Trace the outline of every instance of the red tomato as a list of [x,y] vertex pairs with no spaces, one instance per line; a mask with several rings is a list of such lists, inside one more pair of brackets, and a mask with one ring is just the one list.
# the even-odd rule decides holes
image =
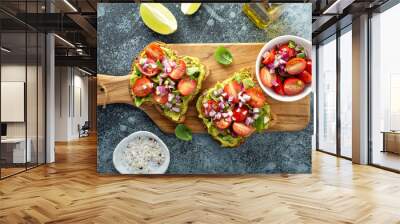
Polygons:
[[263,93],[261,89],[257,87],[252,87],[254,88],[247,89],[245,93],[250,96],[250,101],[249,99],[248,104],[252,106],[252,107],[259,108],[263,106],[265,104],[266,98]]
[[186,65],[184,61],[183,60],[179,60],[176,67],[170,72],[172,73],[169,73],[169,77],[175,80],[178,80],[182,78],[186,72]]
[[267,52],[265,57],[262,62],[265,66],[266,65],[273,63],[275,59],[276,51],[277,50],[273,49]]
[[185,79],[180,80],[178,84],[178,91],[184,96],[186,96],[192,94],[195,90],[197,85],[196,81],[189,78],[185,78]]
[[207,107],[204,107],[203,105],[203,112],[207,113],[207,114],[211,112],[209,111],[213,111],[212,110],[216,112],[220,111],[219,110],[219,107],[217,102],[214,100],[208,100],[207,103]]
[[274,73],[270,73],[268,69],[266,67],[262,67],[260,71],[260,79],[263,85],[269,88],[271,88],[276,85],[277,79],[279,79],[279,77]]
[[234,122],[232,126],[233,131],[238,135],[242,137],[246,137],[250,135],[255,131],[255,128],[251,126],[247,126],[246,124],[242,123]]
[[273,87],[273,89],[276,93],[281,95],[285,95],[282,82],[280,78],[278,78],[277,81],[278,84],[277,85]]
[[249,112],[248,113],[248,108],[245,106],[241,106],[243,107],[236,107],[233,111],[233,120],[237,122],[243,122],[246,118]]
[[282,55],[287,54],[289,59],[290,58],[291,58],[295,56],[296,54],[296,53],[295,49],[288,47],[288,44],[283,44],[285,45],[281,45],[279,48],[279,50]]
[[306,60],[302,58],[293,58],[289,60],[286,65],[286,69],[287,73],[291,75],[295,75],[299,74],[305,70],[306,66]]
[[166,104],[168,101],[168,94],[164,95],[163,96],[154,94],[153,96],[153,100],[157,102],[158,103],[162,104]]
[[147,56],[147,57],[152,59],[156,61],[159,60],[161,61],[164,55],[164,53],[159,44],[157,43],[150,43],[145,49],[145,53]]
[[225,118],[215,121],[214,122],[217,127],[217,128],[221,129],[225,129],[229,127],[231,125],[232,121],[231,119],[223,119]]
[[[146,76],[150,77],[154,76],[160,72],[160,70],[157,66],[157,68],[153,68],[150,66],[149,66],[145,68],[137,62],[136,61],[136,66],[141,73]],[[149,63],[156,63],[151,59],[146,59],[149,60]]]
[[311,75],[312,73],[312,61],[309,59],[307,59],[306,62],[306,69],[305,70],[309,72]]
[[304,90],[305,86],[304,82],[301,80],[297,78],[289,78],[285,80],[283,87],[285,94],[290,96],[299,94],[300,93]]
[[224,98],[229,99],[230,96],[232,98],[232,102],[235,103],[239,102],[238,95],[241,90],[241,86],[237,81],[233,81],[224,86],[224,92],[228,95]]
[[138,78],[135,82],[132,88],[134,94],[139,97],[144,97],[151,93],[153,89],[153,86],[151,82],[148,78],[144,77],[140,78]]
[[298,78],[302,80],[305,84],[310,84],[312,81],[312,77],[311,73],[310,73],[306,70],[303,71],[303,72],[298,75]]

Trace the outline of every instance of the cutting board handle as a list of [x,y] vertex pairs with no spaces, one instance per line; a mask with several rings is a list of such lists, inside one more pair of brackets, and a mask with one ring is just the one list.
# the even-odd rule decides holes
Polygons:
[[130,75],[117,76],[111,75],[101,74],[97,74],[97,105],[105,106],[107,104],[121,103],[128,104],[132,104],[132,98],[131,98],[129,82]]

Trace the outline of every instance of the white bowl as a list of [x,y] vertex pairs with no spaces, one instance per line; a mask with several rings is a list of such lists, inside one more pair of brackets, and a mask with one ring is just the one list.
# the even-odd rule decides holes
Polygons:
[[[114,166],[119,173],[124,174],[163,174],[167,171],[170,161],[170,153],[167,147],[163,141],[159,137],[154,134],[150,132],[144,131],[139,131],[133,133],[125,138],[118,144],[113,153],[113,162]],[[139,170],[136,170],[124,162],[123,157],[124,156],[123,152],[127,147],[128,143],[132,141],[135,137],[139,137],[137,136],[144,137],[149,137],[154,139],[161,145],[161,149],[165,155],[165,161],[161,166],[156,169],[151,169],[148,173],[144,173]]]
[[305,97],[311,92],[312,88],[311,84],[307,84],[304,90],[300,94],[292,96],[286,96],[280,95],[274,92],[274,90],[263,85],[259,76],[261,60],[262,60],[262,55],[267,51],[274,48],[277,45],[286,43],[290,40],[294,41],[297,44],[303,46],[309,59],[311,58],[312,52],[312,46],[311,42],[303,38],[291,35],[283,35],[285,36],[280,36],[273,39],[266,43],[259,53],[257,57],[256,64],[256,77],[259,84],[265,93],[274,99],[279,101],[290,102],[299,100]]

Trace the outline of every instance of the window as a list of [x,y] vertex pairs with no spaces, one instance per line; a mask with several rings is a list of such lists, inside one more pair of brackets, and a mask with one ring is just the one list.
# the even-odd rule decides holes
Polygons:
[[332,153],[336,153],[336,131],[336,86],[336,38],[335,36],[318,46],[318,87],[317,85],[318,92],[318,112],[317,116],[318,122],[318,149],[324,151]]

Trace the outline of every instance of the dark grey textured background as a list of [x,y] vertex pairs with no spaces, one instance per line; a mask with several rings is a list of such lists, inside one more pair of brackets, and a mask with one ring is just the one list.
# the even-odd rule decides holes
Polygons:
[[[98,122],[98,173],[117,173],[112,162],[112,154],[115,147],[123,138],[136,131],[143,130],[152,132],[159,136],[167,145],[171,153],[171,162],[167,172],[173,174],[234,174],[257,173],[311,173],[311,137],[313,129],[312,122],[305,130],[298,132],[287,132],[254,134],[240,147],[233,149],[222,148],[206,134],[194,134],[192,142],[184,142],[177,139],[174,135],[162,133],[146,114],[131,106],[115,104],[97,108]],[[132,60],[141,49],[151,41],[158,40],[169,43],[218,42],[265,42],[277,36],[289,34],[311,39],[311,4],[285,4],[284,12],[278,21],[272,24],[265,31],[257,29],[242,12],[242,4],[203,4],[198,12],[192,16],[184,16],[180,11],[179,4],[165,4],[175,16],[178,22],[178,29],[174,34],[166,36],[158,35],[147,28],[142,22],[138,13],[138,4],[110,4],[104,3],[98,5],[98,72],[107,74],[124,75],[129,73]]]

